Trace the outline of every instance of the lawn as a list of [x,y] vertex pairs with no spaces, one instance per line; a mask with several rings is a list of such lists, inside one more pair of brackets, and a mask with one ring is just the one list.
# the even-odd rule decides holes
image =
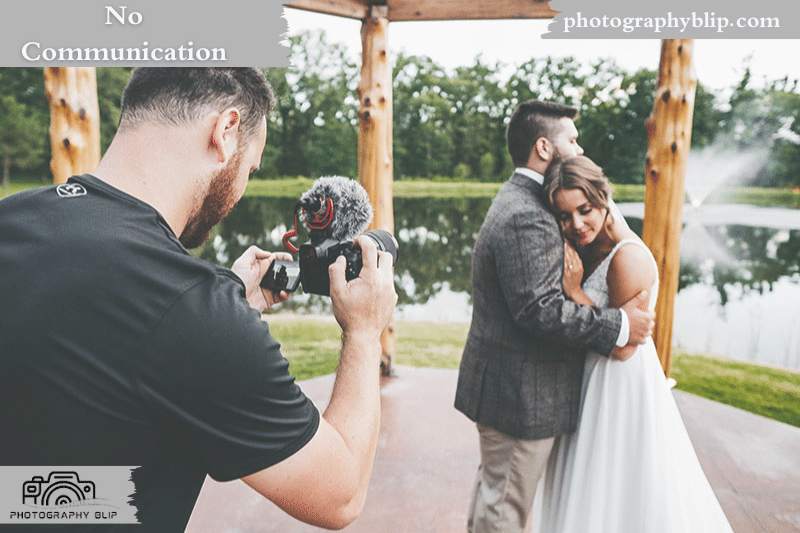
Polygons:
[[[456,197],[494,197],[502,183],[465,182],[411,179],[393,181],[393,196],[400,198],[429,197],[449,198]],[[738,203],[765,206],[800,208],[800,189],[778,189],[746,187],[720,188],[707,199],[707,203]],[[244,195],[252,197],[297,198],[312,186],[314,180],[303,177],[269,180],[251,179]],[[614,198],[619,202],[644,202],[645,185],[616,184],[613,188]],[[8,195],[33,187],[42,185],[42,182],[28,181],[11,181]],[[0,199],[5,195],[0,189]]]
[[[695,354],[674,353],[671,376],[676,379],[678,389],[739,408],[795,426],[800,428],[800,373],[741,361],[717,358]],[[300,380],[334,372],[338,361],[340,329],[332,318],[300,316],[284,313],[266,316],[273,334],[282,344],[282,351],[290,362],[290,370]],[[457,369],[469,326],[462,323],[436,323],[399,320],[395,325],[397,336],[394,364],[412,366]]]

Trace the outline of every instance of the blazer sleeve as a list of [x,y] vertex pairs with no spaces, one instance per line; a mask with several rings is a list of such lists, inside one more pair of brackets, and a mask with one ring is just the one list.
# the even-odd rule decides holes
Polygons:
[[493,246],[501,289],[515,322],[534,335],[567,345],[589,349],[608,356],[615,346],[621,326],[621,310],[602,308],[576,304],[565,297],[562,287],[564,254],[564,243],[557,225],[551,214],[542,208],[511,213],[507,231],[495,235],[496,241]]

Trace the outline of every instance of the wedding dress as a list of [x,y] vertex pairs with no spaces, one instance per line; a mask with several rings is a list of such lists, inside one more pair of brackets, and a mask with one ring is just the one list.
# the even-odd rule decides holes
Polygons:
[[[733,533],[731,528],[701,467],[663,372],[652,339],[648,339],[628,361],[622,361],[592,353],[588,354],[582,388],[582,406],[578,429],[575,433],[557,438],[544,480],[542,510],[534,513],[534,531],[545,533]],[[624,244],[646,247],[639,239],[625,239],[619,243],[583,284],[584,292],[599,306],[608,306],[607,270],[613,256]],[[650,291],[650,309],[654,308],[658,287],[658,278]]]

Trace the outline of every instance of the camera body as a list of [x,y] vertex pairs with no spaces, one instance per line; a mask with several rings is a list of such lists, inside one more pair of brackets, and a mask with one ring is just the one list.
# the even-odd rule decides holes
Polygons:
[[[361,248],[351,241],[339,241],[330,237],[312,235],[312,239],[299,247],[299,261],[291,261],[275,260],[261,282],[261,287],[276,292],[283,291],[294,292],[302,282],[304,292],[326,296],[330,296],[330,283],[328,269],[340,256],[344,256],[346,261],[345,277],[348,282],[358,277],[363,266]],[[378,250],[390,252],[393,257],[393,264],[396,263],[398,246],[396,240],[388,231],[377,229],[363,233],[376,243]]]

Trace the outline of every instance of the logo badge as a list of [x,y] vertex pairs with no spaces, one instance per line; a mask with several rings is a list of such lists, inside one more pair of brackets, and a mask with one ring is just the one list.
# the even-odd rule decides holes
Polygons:
[[58,195],[63,198],[72,198],[87,195],[87,191],[82,185],[75,183],[62,183],[64,184],[59,184],[56,188]]
[[95,500],[95,486],[93,482],[85,480],[80,480],[76,472],[62,471],[52,471],[45,482],[43,476],[35,476],[23,484],[22,492],[23,502],[41,506],[58,506],[71,504],[87,500]]
[[4,530],[3,524],[132,524],[138,523],[137,510],[130,498],[136,493],[132,475],[136,467],[122,466],[52,466],[47,468],[24,466],[0,466],[0,530]]

